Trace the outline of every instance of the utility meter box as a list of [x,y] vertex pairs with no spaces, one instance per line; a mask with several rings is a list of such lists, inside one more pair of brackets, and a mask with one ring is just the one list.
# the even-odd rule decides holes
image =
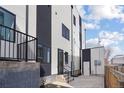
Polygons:
[[101,60],[94,60],[94,65],[96,66],[100,66],[101,64]]

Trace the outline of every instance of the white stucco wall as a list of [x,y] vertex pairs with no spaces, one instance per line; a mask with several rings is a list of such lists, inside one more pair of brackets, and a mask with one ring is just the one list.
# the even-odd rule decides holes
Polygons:
[[[63,50],[65,51],[63,52],[68,52],[69,54],[69,64],[67,65],[71,66],[71,25],[72,23],[73,24],[73,58],[75,67],[75,70],[79,70],[79,52],[80,54],[79,50],[80,48],[79,33],[80,29],[79,28],[79,14],[75,6],[73,6],[72,13],[72,20],[71,19],[71,6],[67,5],[63,6],[52,6],[52,23],[51,21],[52,25],[52,58],[51,56],[52,60],[52,74],[57,74],[58,68],[58,48],[62,49]],[[62,37],[62,23],[64,23],[64,24],[70,31],[70,39],[69,41]],[[73,23],[73,15],[76,17],[76,26]],[[72,22],[71,24],[71,22],[72,21]]]
[[84,29],[85,29],[82,25],[82,49],[85,49],[85,32]]
[[[91,51],[91,74],[104,74],[104,47],[100,47],[96,48],[92,48]],[[101,65],[99,65],[96,67],[95,68],[94,61],[95,60],[100,60],[101,61]]]
[[[64,52],[68,52],[69,58],[69,64],[70,66],[71,59],[70,55],[71,57],[71,6],[65,5],[66,6],[61,5],[63,6],[59,5],[56,5],[51,7],[53,8],[51,9],[52,13],[52,19],[51,23],[52,27],[51,25],[52,29],[52,44],[51,48],[52,46],[52,51],[51,58],[52,62],[51,66],[52,70],[51,69],[52,74],[57,74],[58,72],[58,48],[64,50]],[[70,40],[68,40],[63,37],[62,36],[62,22],[70,31]]]
[[29,32],[28,34],[32,36],[36,37],[36,32],[37,18],[37,12],[36,7],[38,6],[34,5],[29,5],[29,30],[28,28]]
[[[73,13],[72,17],[75,16],[76,20],[76,25],[74,25],[74,22],[73,25],[73,52],[74,60],[75,70],[79,70],[80,64],[79,65],[80,60],[79,56],[80,58],[80,40],[79,42],[80,38],[79,35],[80,37],[79,31],[80,33],[79,20],[79,14],[77,9],[76,6],[73,6]],[[73,18],[72,21],[73,22]]]

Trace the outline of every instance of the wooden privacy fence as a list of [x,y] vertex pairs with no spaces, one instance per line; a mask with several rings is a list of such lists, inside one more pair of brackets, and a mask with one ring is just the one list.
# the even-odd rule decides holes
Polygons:
[[124,88],[124,74],[122,68],[124,67],[121,67],[121,71],[119,66],[105,66],[105,87],[108,88]]

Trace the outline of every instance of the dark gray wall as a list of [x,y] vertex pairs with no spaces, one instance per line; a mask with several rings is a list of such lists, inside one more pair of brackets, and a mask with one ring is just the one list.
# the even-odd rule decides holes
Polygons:
[[[51,50],[51,6],[49,5],[50,6],[46,5],[38,5],[37,8],[37,32],[38,44],[40,44],[46,47],[49,47]],[[44,64],[46,63],[41,63],[40,74],[42,76],[46,76],[51,74],[51,63],[48,63]]]
[[0,88],[39,88],[40,86],[40,67],[39,63],[30,63],[26,62],[28,63],[24,62],[0,62]]
[[83,63],[85,61],[89,61],[90,63],[91,59],[91,50],[89,49],[83,49],[82,54],[83,52],[82,57],[83,55],[82,59],[83,57]]
[[50,75],[51,73],[51,64],[46,64],[48,63],[44,64],[46,63],[42,64],[40,64],[40,75],[41,77]]
[[51,47],[51,6],[45,5],[38,5],[37,8],[37,31],[38,43],[44,45],[48,47]]

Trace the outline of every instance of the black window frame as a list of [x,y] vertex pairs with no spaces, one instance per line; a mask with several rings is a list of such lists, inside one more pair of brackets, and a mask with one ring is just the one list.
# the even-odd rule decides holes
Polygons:
[[65,39],[70,40],[70,31],[62,22],[62,35]]
[[74,14],[73,17],[73,23],[76,27],[76,18]]
[[13,31],[13,40],[1,39],[0,37],[0,40],[2,40],[10,42],[15,43],[16,36],[15,35],[15,31],[13,30],[16,30],[16,15],[13,13],[4,8],[0,6],[0,9],[10,14],[14,17],[14,24],[13,28],[11,28],[7,26],[0,24],[1,26],[5,28]]

